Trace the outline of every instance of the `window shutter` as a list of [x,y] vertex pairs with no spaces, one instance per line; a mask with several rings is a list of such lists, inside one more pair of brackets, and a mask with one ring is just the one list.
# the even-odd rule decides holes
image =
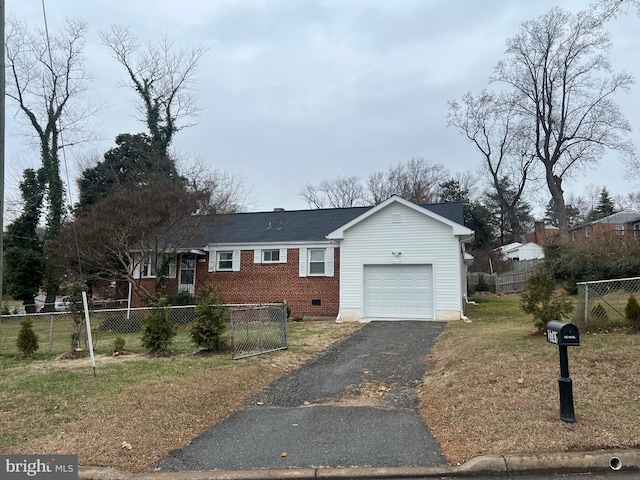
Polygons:
[[307,248],[300,248],[299,251],[299,277],[306,277],[307,275]]
[[215,267],[216,261],[216,252],[214,251],[209,251],[209,253],[208,272],[213,272],[217,269]]
[[255,249],[254,252],[254,263],[259,264],[257,263],[262,263],[262,250],[258,249]]
[[328,247],[325,251],[325,276],[330,277],[334,277],[334,253],[335,247]]
[[280,263],[287,263],[287,249],[285,248],[281,248],[279,254],[279,259]]
[[233,250],[232,259],[232,271],[240,271],[241,251],[239,250]]

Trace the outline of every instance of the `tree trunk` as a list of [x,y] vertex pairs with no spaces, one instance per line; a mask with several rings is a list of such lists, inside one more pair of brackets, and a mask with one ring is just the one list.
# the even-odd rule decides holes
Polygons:
[[559,177],[554,175],[551,169],[547,167],[546,176],[547,184],[553,200],[557,209],[557,217],[560,236],[560,241],[563,243],[569,243],[568,218],[562,188],[562,179]]

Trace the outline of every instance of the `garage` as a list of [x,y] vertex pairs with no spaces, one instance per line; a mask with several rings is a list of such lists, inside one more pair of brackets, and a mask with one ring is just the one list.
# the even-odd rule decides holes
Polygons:
[[390,265],[364,265],[364,315],[369,318],[434,319],[433,290],[433,266],[429,264],[412,265],[392,264]]

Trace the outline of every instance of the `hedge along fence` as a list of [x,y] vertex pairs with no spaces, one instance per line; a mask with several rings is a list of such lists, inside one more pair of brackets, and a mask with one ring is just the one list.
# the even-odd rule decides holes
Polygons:
[[595,331],[622,326],[630,326],[630,321],[626,317],[626,307],[631,296],[640,301],[640,277],[584,282],[578,283],[577,305],[573,322],[581,329],[587,331]]
[[[0,355],[10,356],[19,354],[16,342],[20,327],[20,322],[26,318],[31,319],[34,331],[38,337],[40,347],[36,354],[36,358],[53,358],[70,352],[74,321],[70,311],[58,312],[9,315],[2,315],[0,319]],[[124,349],[129,352],[137,353],[145,351],[140,342],[143,320],[152,312],[154,308],[137,308],[133,309],[111,309],[90,311],[90,320],[93,346],[96,354],[108,354],[114,351],[114,341],[119,337],[125,341]],[[194,350],[187,326],[196,319],[194,306],[182,306],[180,307],[168,307],[171,320],[178,326],[178,335],[174,338],[173,350],[177,353],[185,353]],[[80,341],[81,348],[88,350],[86,326],[83,319]]]
[[[26,318],[31,319],[33,329],[38,337],[39,347],[35,358],[54,358],[71,352],[71,347],[74,319],[69,311],[45,313],[5,315],[0,316],[0,356],[18,356],[20,352],[16,344],[22,321]],[[141,344],[142,331],[144,319],[154,313],[155,307],[95,310],[90,312],[91,335],[95,355],[111,354],[124,340],[124,351],[134,353],[147,352]],[[170,349],[175,353],[188,353],[198,350],[191,338],[190,326],[197,318],[196,305],[166,307],[171,321],[178,327],[177,332]],[[287,304],[248,305],[224,305],[222,306],[235,312],[248,309],[252,311],[259,307],[279,311],[278,318],[284,320],[284,335],[285,343],[283,347],[276,347],[272,349],[287,348],[286,339]],[[80,338],[80,347],[88,351],[87,334],[83,319],[83,327]]]

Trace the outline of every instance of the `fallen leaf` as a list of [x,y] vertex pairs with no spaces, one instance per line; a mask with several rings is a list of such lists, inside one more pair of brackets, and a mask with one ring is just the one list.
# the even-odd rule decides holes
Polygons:
[[260,405],[264,405],[264,402],[258,402],[255,404]]
[[283,451],[281,454],[281,457],[286,457],[287,455],[287,453]]
[[132,445],[129,442],[123,441],[121,447],[121,448],[125,449],[130,450],[132,449]]
[[306,401],[302,404],[305,406],[309,406],[310,404],[310,402],[308,401]]
[[524,382],[524,378],[520,377],[522,378],[519,378],[515,381],[519,384],[522,384]]

